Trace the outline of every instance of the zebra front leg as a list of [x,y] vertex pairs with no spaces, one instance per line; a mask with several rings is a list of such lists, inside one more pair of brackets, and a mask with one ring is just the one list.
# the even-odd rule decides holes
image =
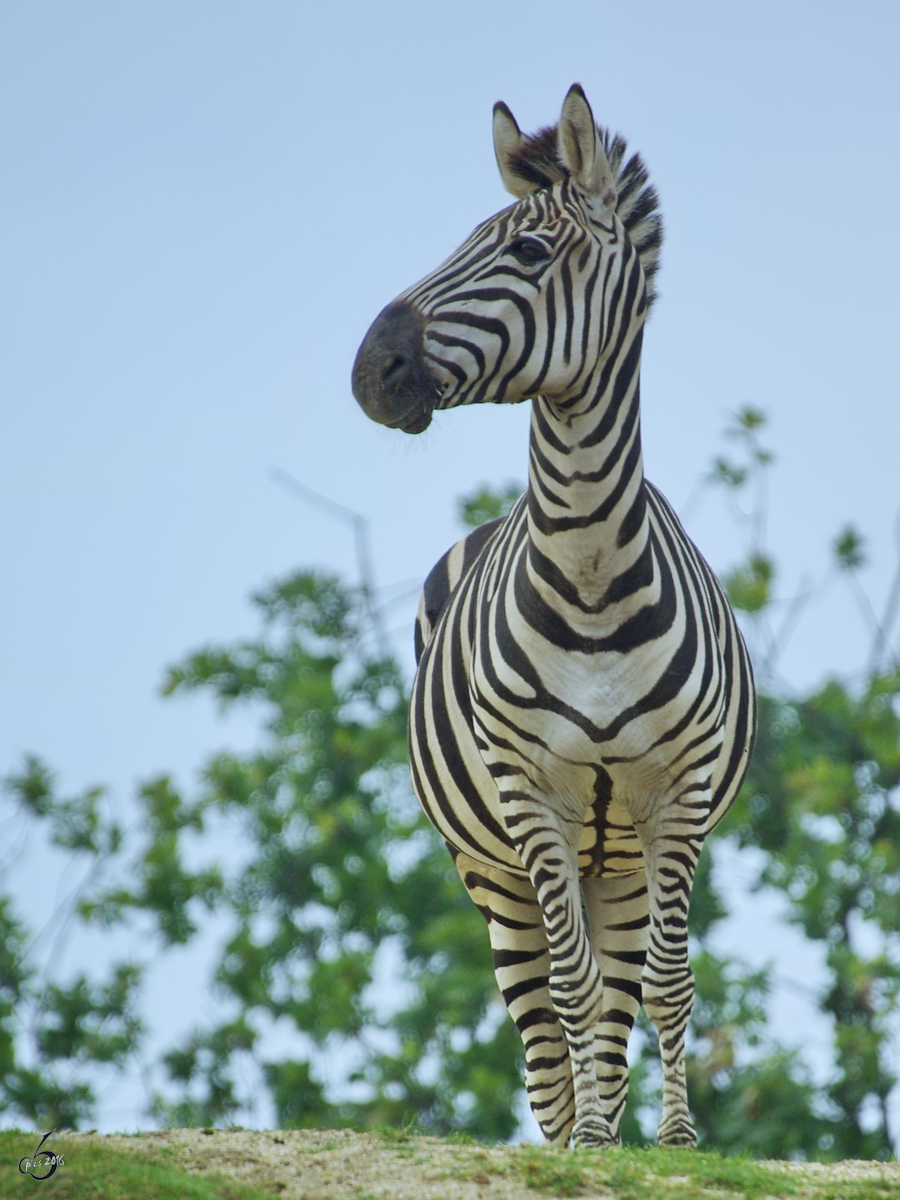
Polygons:
[[582,820],[571,821],[571,834],[566,835],[564,818],[545,804],[519,792],[513,795],[501,792],[504,820],[534,888],[542,916],[550,959],[549,992],[553,1008],[566,1036],[574,1090],[575,1118],[571,1136],[575,1145],[602,1147],[612,1145],[614,1138],[600,1100],[596,1064],[598,1024],[603,1010],[603,979],[590,944],[582,908],[582,895],[578,872],[577,844]]
[[628,1040],[642,1000],[642,979],[649,934],[649,913],[645,873],[640,871],[617,876],[587,877],[581,880],[590,929],[591,943],[603,977],[603,1013],[599,1028],[596,1052],[598,1085],[601,1103],[616,1143],[620,1143],[619,1126],[627,1098],[629,1071],[627,1061]]
[[685,1073],[685,1036],[694,998],[694,981],[688,957],[688,916],[691,886],[703,839],[694,835],[662,833],[643,844],[650,911],[650,936],[642,987],[644,1008],[658,1032],[663,1076],[663,1105],[658,1131],[659,1145],[694,1147],[697,1139],[688,1104]]
[[454,853],[455,863],[466,889],[488,923],[496,980],[510,1015],[519,1030],[525,1048],[525,1083],[530,1106],[548,1144],[565,1146],[569,1142],[575,1117],[574,1091],[566,1037],[554,1012],[548,985],[550,958],[540,907],[530,879],[480,864],[463,853]]

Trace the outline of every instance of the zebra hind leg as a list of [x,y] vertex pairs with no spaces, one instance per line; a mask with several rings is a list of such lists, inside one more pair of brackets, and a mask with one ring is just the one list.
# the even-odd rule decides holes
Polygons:
[[487,920],[497,985],[523,1040],[525,1052],[525,1083],[530,1105],[548,1144],[566,1146],[571,1135],[575,1117],[574,1087],[566,1037],[553,1008],[548,985],[550,956],[541,912],[531,879],[482,865],[460,852],[454,858],[467,892]]
[[597,1076],[601,1103],[616,1143],[620,1143],[619,1126],[627,1098],[628,1084],[627,1048],[629,1036],[641,1005],[642,993],[641,984],[649,935],[649,912],[645,875],[642,871],[616,876],[582,878],[582,888],[590,928],[591,944],[603,976],[603,1009],[596,1048]]

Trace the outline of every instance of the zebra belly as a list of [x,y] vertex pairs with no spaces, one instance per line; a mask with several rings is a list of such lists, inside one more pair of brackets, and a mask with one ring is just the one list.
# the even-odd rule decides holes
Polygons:
[[[470,791],[462,790],[447,772],[441,772],[438,787],[414,771],[417,795],[424,811],[447,845],[486,865],[503,869],[519,875],[528,874],[504,827],[499,793],[482,760],[480,769],[471,770],[470,783],[478,788],[478,803],[473,805]],[[598,797],[587,805],[578,846],[578,868],[580,877],[604,877],[625,875],[643,869],[644,862],[640,842],[624,804],[612,797]],[[470,748],[478,755],[474,738]],[[422,758],[413,750],[411,757]],[[429,756],[435,757],[433,744]]]
[[643,868],[644,862],[640,843],[628,812],[622,804],[613,798],[596,798],[587,811],[578,848],[579,876],[605,877],[625,875]]

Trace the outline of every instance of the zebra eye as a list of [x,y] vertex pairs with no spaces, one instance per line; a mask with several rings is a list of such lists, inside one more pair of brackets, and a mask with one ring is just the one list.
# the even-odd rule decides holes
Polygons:
[[546,260],[550,257],[550,252],[539,238],[526,236],[515,239],[506,249],[523,265],[533,265]]

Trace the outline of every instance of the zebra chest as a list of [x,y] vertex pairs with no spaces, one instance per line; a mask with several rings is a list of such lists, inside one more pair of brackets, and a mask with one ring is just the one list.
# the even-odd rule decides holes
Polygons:
[[[673,757],[679,749],[663,736],[673,718],[672,709],[660,713],[648,704],[642,712],[641,700],[650,680],[658,679],[666,669],[670,649],[657,644],[630,655],[570,653],[534,637],[533,631],[515,630],[513,620],[505,631],[487,624],[488,635],[474,638],[470,670],[472,710],[482,755],[500,790],[534,790],[535,799],[557,811],[567,823],[579,821],[578,862],[581,876],[617,876],[643,869],[643,855],[631,814],[655,807],[671,786]],[[511,651],[511,633],[519,634]]]

